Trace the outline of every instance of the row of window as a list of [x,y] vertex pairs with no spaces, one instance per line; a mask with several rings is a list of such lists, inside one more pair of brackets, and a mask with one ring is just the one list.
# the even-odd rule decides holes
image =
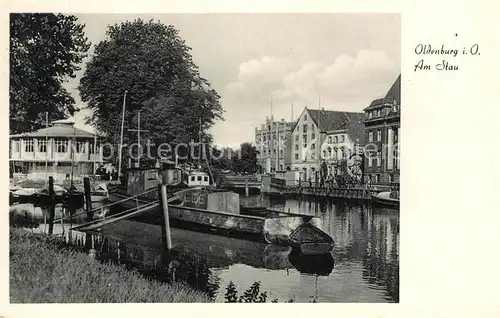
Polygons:
[[209,177],[207,176],[190,176],[190,180],[191,182],[200,181],[200,182],[203,181],[207,182],[209,181]]
[[[265,142],[268,140],[271,140],[271,138],[269,135],[269,139],[264,133],[262,136],[262,141]],[[283,134],[279,134],[278,137],[279,140],[283,140],[285,137],[284,138]],[[272,139],[274,140],[278,139],[275,137],[277,136],[276,134],[272,134]],[[260,142],[260,138],[258,135],[256,138],[256,142],[258,143]]]
[[[271,150],[269,149],[265,150],[262,151],[263,155],[271,155]],[[282,148],[280,151],[280,155],[283,156],[284,154],[284,152]],[[274,150],[273,149],[272,153],[275,157],[276,153],[276,150]]]
[[394,112],[394,113],[399,111],[399,106],[397,105],[393,105],[393,106],[380,109],[374,110],[367,112],[368,119],[372,119],[386,116],[387,115],[392,112]]
[[[54,139],[54,151],[60,153],[64,153],[68,152],[68,148],[69,142],[67,139]],[[24,152],[34,152],[35,148],[34,140],[24,140]],[[85,153],[85,146],[86,142],[77,142],[73,143],[74,147],[74,151],[77,153]],[[47,152],[47,140],[38,140],[37,145],[37,152]],[[21,144],[19,141],[13,141],[14,152],[20,152]],[[89,142],[89,151],[91,154],[94,153],[94,144]]]
[[[369,131],[368,136],[368,141],[371,142],[377,141],[378,142],[382,141],[382,130],[380,129],[378,129],[375,131],[376,135],[374,135],[374,131]],[[398,141],[398,132],[397,130],[393,130],[393,133],[394,143],[397,143]],[[374,137],[376,137],[376,140],[374,140]],[[388,135],[387,138],[389,137]]]

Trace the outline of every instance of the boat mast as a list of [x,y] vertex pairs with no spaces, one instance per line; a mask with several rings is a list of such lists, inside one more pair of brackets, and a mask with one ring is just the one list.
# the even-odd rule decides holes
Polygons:
[[118,171],[118,176],[121,177],[122,163],[122,155],[123,137],[124,123],[125,117],[125,113],[126,99],[127,91],[125,90],[124,94],[122,110],[122,118],[121,127],[120,140],[118,158],[118,166],[119,164]]
[[[47,182],[48,178],[48,134],[47,130],[46,130],[45,143],[45,148],[46,152],[45,157],[45,179]],[[46,128],[47,129],[49,124],[48,123],[48,112],[45,113],[46,117]]]

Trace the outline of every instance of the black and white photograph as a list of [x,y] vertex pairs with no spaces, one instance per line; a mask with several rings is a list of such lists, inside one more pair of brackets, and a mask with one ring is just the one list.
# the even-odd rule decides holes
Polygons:
[[9,299],[11,304],[50,303],[400,303],[400,203],[401,137],[407,128],[401,126],[402,101],[401,42],[401,13],[68,13],[48,12],[9,13]]

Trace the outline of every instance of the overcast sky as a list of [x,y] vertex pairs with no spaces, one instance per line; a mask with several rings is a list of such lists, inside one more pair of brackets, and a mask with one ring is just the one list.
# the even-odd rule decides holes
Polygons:
[[[400,55],[401,37],[400,16],[395,14],[201,14],[149,15],[83,14],[77,15],[80,23],[86,24],[85,31],[93,46],[106,37],[105,33],[108,25],[137,18],[154,19],[174,26],[180,31],[180,35],[192,49],[193,61],[199,66],[201,75],[210,81],[221,97],[225,121],[218,122],[211,131],[218,145],[235,145],[254,139],[254,128],[264,122],[271,113],[271,95],[273,100],[273,112],[276,117],[291,120],[293,103],[293,115],[295,120],[306,106],[318,109],[318,95],[321,94],[321,107],[330,110],[361,111],[374,99],[382,97],[400,73]],[[78,107],[83,107],[77,88],[82,71],[66,85],[77,101]],[[89,111],[81,111],[76,117],[77,126],[90,130],[83,122]]]

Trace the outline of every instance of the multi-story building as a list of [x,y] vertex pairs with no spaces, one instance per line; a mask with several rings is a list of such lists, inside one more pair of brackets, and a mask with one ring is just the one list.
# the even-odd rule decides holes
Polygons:
[[384,98],[374,100],[369,107],[365,108],[366,118],[365,122],[366,140],[365,152],[366,156],[365,163],[365,181],[369,181],[373,184],[378,185],[389,185],[393,183],[399,183],[400,169],[400,135],[401,87],[401,76],[400,74],[387,93]]
[[258,163],[262,168],[264,173],[273,173],[277,171],[284,171],[291,166],[291,144],[290,135],[294,124],[290,122],[285,122],[285,120],[275,121],[273,115],[271,118],[267,117],[265,124],[261,124],[260,130],[257,126],[255,129],[255,141],[256,147],[259,152],[257,157]]
[[292,170],[297,170],[301,171],[301,179],[314,181],[316,179],[322,160],[321,156],[324,154],[322,150],[325,139],[328,142],[327,136],[338,137],[344,136],[344,142],[351,139],[354,143],[358,138],[356,135],[350,136],[350,130],[346,127],[351,127],[352,123],[363,122],[365,114],[363,113],[322,110],[309,109],[306,107],[301,114],[292,132]]
[[44,128],[34,132],[18,134],[10,136],[10,165],[13,173],[20,173],[25,174],[34,179],[49,176],[53,176],[56,180],[63,179],[68,175],[72,173],[76,177],[83,175],[91,175],[95,172],[96,164],[103,164],[102,148],[96,135],[92,133],[74,127],[74,122],[67,120],[53,121],[51,127]]
[[345,160],[347,171],[350,175],[360,181],[362,177],[362,154],[365,137],[364,126],[363,122],[358,114],[355,119],[358,119],[355,121],[350,121],[346,122],[334,130],[328,131],[325,134],[325,138],[322,144],[322,160],[326,163],[328,176],[334,176],[341,173],[341,162]]

